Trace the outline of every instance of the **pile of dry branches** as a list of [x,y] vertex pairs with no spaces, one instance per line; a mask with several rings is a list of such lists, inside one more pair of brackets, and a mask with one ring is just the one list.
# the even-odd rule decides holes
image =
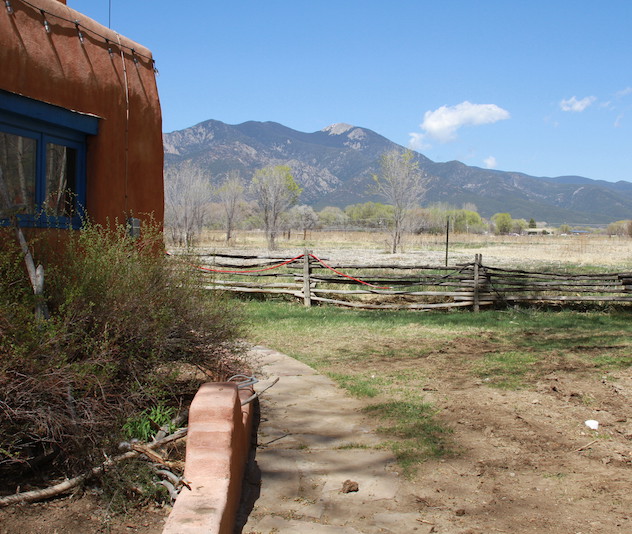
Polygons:
[[12,234],[0,235],[0,417],[0,494],[13,494],[18,486],[45,484],[54,477],[76,477],[102,462],[104,456],[115,457],[123,437],[123,424],[136,413],[159,403],[180,408],[193,396],[201,380],[219,380],[236,371],[236,341],[241,333],[241,320],[232,303],[203,289],[194,275],[156,251],[161,249],[161,233],[148,229],[142,239],[131,240],[124,227],[90,227],[66,237],[62,248],[52,236],[42,240],[32,253],[46,268],[45,298],[51,317],[46,320],[34,315],[34,294],[23,265],[23,255]]

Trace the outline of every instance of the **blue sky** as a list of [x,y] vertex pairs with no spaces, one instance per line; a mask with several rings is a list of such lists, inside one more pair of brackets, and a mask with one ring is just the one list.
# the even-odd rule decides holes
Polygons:
[[[406,0],[213,0],[181,2],[160,0],[111,0],[111,28],[151,49],[157,62],[164,132],[182,129],[212,118],[234,125],[248,120],[275,121],[300,131],[314,132],[338,121],[369,128],[399,144],[413,147],[434,161],[459,160],[469,165],[524,172],[536,176],[578,175],[611,181],[632,179],[632,2],[628,0],[595,1],[539,0]],[[68,5],[107,26],[109,22],[108,0],[68,0]]]

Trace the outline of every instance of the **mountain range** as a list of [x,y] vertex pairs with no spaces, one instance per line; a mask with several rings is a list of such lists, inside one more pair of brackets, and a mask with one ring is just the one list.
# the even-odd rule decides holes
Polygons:
[[[404,148],[369,129],[338,123],[312,133],[304,133],[273,122],[259,122],[251,121],[233,126],[216,120],[208,120],[188,128],[164,134],[165,169],[174,169],[186,164],[199,168],[210,174],[215,185],[220,184],[227,171],[236,168],[247,181],[257,169],[272,165],[289,165],[297,182],[304,190],[299,201],[319,209],[326,206],[344,206],[355,203],[384,200],[368,193],[373,175],[379,173],[381,155],[390,150]],[[466,165],[458,161],[435,162],[416,152],[419,168],[423,171],[426,189],[422,205],[443,202],[459,207],[465,203],[474,203],[484,218],[499,212],[509,212],[513,218],[534,219],[552,224],[603,224],[632,217],[632,183],[626,181],[610,182],[577,176],[535,177],[523,173],[486,169]]]

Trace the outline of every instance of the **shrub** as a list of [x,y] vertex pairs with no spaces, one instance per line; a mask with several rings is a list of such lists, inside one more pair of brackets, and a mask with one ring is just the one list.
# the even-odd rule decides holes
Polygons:
[[165,427],[172,433],[175,429],[172,423],[176,411],[175,408],[160,404],[137,414],[131,415],[122,427],[126,437],[132,439],[137,439],[147,442],[156,435],[158,429]]
[[[132,240],[123,225],[98,226],[88,224],[80,232],[73,232],[65,238],[65,246],[44,248],[37,255],[46,259],[46,295],[51,317],[48,321],[36,320],[33,313],[33,295],[22,265],[20,250],[11,244],[10,233],[4,237],[0,261],[0,480],[21,473],[36,472],[41,465],[54,465],[67,476],[103,460],[103,453],[112,454],[121,436],[123,424],[132,416],[151,406],[176,406],[195,392],[199,384],[193,371],[203,372],[206,380],[221,379],[236,369],[237,340],[241,333],[241,319],[234,303],[219,294],[205,290],[193,269],[163,254],[162,234],[149,224],[140,238]],[[44,236],[38,244],[52,243],[54,236]]]

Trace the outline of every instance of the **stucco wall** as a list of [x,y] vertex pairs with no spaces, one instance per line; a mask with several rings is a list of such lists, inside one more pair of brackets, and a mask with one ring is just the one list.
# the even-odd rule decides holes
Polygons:
[[[88,137],[87,170],[87,213],[92,220],[102,223],[109,219],[122,221],[130,215],[139,216],[150,213],[161,223],[163,218],[163,157],[161,113],[151,52],[142,46],[108,29],[56,0],[28,0],[34,7],[17,0],[10,1],[14,14],[9,14],[2,1],[0,5],[0,88],[5,90],[72,110],[100,116],[98,136]],[[41,10],[46,10],[50,33],[45,32]],[[74,20],[80,21],[84,42],[79,39]]]

